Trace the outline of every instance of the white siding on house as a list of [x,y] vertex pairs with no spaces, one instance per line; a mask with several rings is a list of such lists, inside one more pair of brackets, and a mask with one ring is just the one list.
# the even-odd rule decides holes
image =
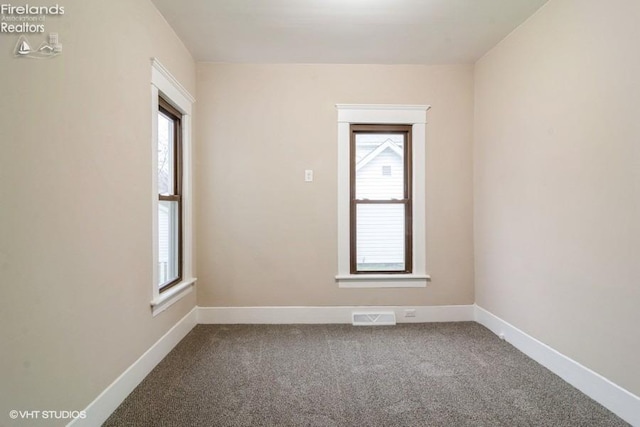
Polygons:
[[[404,267],[405,221],[405,206],[401,204],[358,204],[357,209],[356,259],[360,269],[367,269],[367,265],[375,264],[380,265],[375,269],[398,269]],[[393,263],[393,268],[388,265]]]
[[[395,270],[404,269],[405,253],[405,206],[401,204],[358,204],[356,215],[356,258],[359,270]],[[356,199],[383,200],[404,199],[404,178],[403,139],[402,135],[387,135],[381,139],[380,135],[362,134],[362,138],[379,137],[377,142],[356,139]]]
[[[356,199],[363,199],[378,200],[385,199],[403,199],[404,187],[403,183],[404,171],[403,159],[393,149],[387,148],[373,159],[357,171],[356,180]],[[391,175],[383,175],[383,166],[390,166]]]
[[164,284],[177,276],[177,252],[174,244],[177,240],[177,210],[177,202],[163,201],[159,201],[158,206],[158,241],[159,245],[158,252],[158,260],[159,286]]

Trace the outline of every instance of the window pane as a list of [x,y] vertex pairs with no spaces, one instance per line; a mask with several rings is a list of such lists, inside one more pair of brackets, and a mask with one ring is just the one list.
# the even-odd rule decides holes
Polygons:
[[174,173],[174,140],[174,121],[160,112],[158,114],[158,193],[167,195],[174,193],[174,185],[173,181]]
[[403,271],[405,267],[405,204],[357,204],[356,247],[356,259],[357,271]]
[[404,199],[404,134],[355,133],[355,142],[356,199],[382,200],[399,199]]
[[178,254],[179,247],[178,230],[178,226],[179,210],[177,201],[164,201],[160,200],[158,204],[158,228],[159,246],[158,267],[159,287],[175,280],[178,276],[178,263],[179,259]]

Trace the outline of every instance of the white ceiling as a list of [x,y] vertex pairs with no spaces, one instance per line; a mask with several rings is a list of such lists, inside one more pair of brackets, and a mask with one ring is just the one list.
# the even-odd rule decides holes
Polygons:
[[474,62],[542,6],[548,0],[181,0],[152,0],[194,56],[197,61],[271,63],[349,63],[434,64]]

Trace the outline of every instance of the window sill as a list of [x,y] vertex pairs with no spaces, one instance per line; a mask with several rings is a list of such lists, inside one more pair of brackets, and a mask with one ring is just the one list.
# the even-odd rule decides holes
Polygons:
[[182,281],[165,292],[162,293],[157,297],[151,301],[152,315],[154,317],[165,310],[191,292],[196,282],[197,278],[191,278]]
[[338,281],[339,288],[421,288],[426,287],[428,281],[430,281],[430,276],[425,274],[409,274],[405,275],[391,274],[360,274],[356,275],[339,275],[334,278]]

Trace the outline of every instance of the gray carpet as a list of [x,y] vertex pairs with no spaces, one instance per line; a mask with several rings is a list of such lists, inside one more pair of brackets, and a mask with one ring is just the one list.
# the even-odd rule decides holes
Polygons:
[[198,325],[185,338],[128,397],[106,422],[106,426],[465,426],[627,426],[623,421],[481,326],[472,322],[457,323],[403,324],[395,326],[355,327],[348,325]]

